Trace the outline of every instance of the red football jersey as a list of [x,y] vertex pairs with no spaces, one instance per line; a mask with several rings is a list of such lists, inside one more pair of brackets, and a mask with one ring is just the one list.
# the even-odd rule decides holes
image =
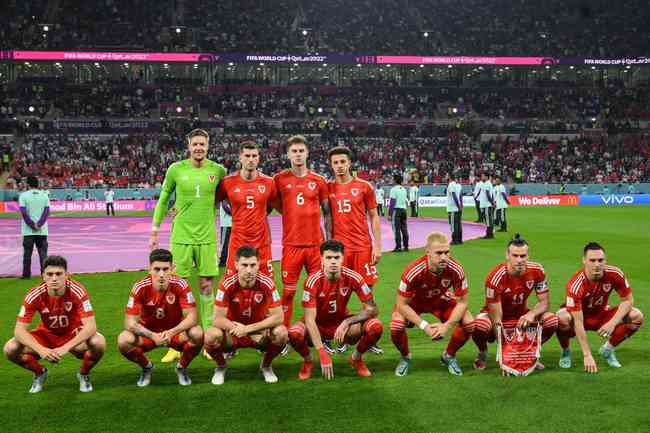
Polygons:
[[265,319],[269,314],[269,310],[281,306],[281,299],[275,287],[273,280],[262,273],[258,273],[257,280],[255,286],[251,288],[242,288],[239,283],[238,275],[235,274],[222,280],[216,293],[215,302],[215,306],[227,308],[227,319],[238,322],[246,325],[259,322]]
[[452,257],[447,266],[440,275],[433,273],[428,268],[426,255],[411,262],[402,275],[399,287],[399,294],[404,297],[411,298],[409,305],[416,307],[419,311],[431,311],[435,309],[442,309],[455,306],[456,302],[455,298],[464,296],[468,291],[468,286],[462,265]]
[[626,278],[623,273],[619,268],[611,266],[605,266],[604,274],[601,280],[592,282],[588,280],[583,269],[576,272],[567,284],[566,289],[566,298],[565,303],[567,311],[578,311],[582,310],[585,317],[590,316],[595,316],[608,309],[608,299],[613,289],[622,297],[628,296],[632,291]]
[[499,264],[490,273],[486,279],[486,300],[488,304],[495,303],[501,303],[503,315],[502,320],[517,320],[528,311],[527,300],[534,289],[537,295],[548,292],[548,285],[546,281],[544,269],[540,264],[533,262],[528,262],[526,270],[519,276],[508,275],[506,263]]
[[243,180],[239,172],[225,177],[220,184],[216,196],[216,201],[228,200],[231,206],[232,220],[231,242],[237,245],[248,245],[258,248],[270,245],[271,241],[270,232],[267,217],[267,208],[273,206],[277,198],[275,186],[273,179],[259,172],[256,178],[251,181]]
[[44,328],[57,335],[64,335],[73,332],[82,326],[81,318],[94,316],[94,312],[86,290],[82,284],[69,278],[66,282],[66,290],[62,296],[49,296],[45,282],[31,289],[25,297],[18,316],[17,321],[25,323],[31,323],[35,313],[38,312],[41,318],[40,328]]
[[321,270],[311,275],[305,280],[302,303],[303,308],[317,308],[316,320],[319,325],[324,326],[338,325],[350,314],[347,308],[352,292],[355,292],[360,300],[365,303],[373,299],[371,288],[365,282],[362,276],[356,272],[346,267],[342,267],[341,276],[339,280],[335,282],[330,282],[325,273]]
[[333,181],[328,182],[329,198],[333,221],[333,238],[342,242],[348,251],[364,251],[372,246],[372,240],[370,234],[367,214],[369,210],[376,209],[377,205],[374,189],[370,183],[355,177],[352,181],[346,184],[340,184]]
[[293,174],[291,170],[285,170],[273,176],[277,192],[282,204],[283,245],[304,247],[313,246],[319,246],[323,241],[323,236],[321,228],[321,215],[320,210],[321,202],[328,199],[328,192],[327,183],[323,177],[310,171],[304,177],[299,177]]
[[152,286],[152,277],[148,276],[134,284],[126,308],[126,315],[140,316],[139,323],[151,331],[160,332],[171,329],[183,320],[182,310],[195,308],[196,304],[190,287],[184,279],[177,277],[172,277],[166,290],[162,293]]

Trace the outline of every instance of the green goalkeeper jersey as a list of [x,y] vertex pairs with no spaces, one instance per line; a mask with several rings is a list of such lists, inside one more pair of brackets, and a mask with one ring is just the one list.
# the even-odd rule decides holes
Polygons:
[[182,244],[205,244],[216,243],[216,232],[215,221],[216,217],[215,200],[215,194],[219,184],[226,174],[226,170],[222,165],[210,160],[206,160],[201,168],[194,167],[189,159],[172,164],[168,169],[161,189],[161,193],[154,212],[153,225],[159,227],[167,213],[169,199],[172,192],[176,191],[176,199],[175,203],[176,215],[173,221],[170,242]]

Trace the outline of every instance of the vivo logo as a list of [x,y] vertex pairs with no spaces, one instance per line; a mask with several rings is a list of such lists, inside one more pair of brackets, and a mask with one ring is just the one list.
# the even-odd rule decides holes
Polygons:
[[634,202],[634,197],[627,195],[623,196],[611,195],[609,196],[601,196],[601,199],[603,203],[607,205],[614,204],[614,205],[619,204],[633,204]]

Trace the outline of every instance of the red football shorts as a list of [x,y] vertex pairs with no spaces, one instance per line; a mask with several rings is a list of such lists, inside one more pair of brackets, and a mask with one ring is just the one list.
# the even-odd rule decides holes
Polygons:
[[372,247],[364,251],[350,251],[346,250],[345,252],[343,265],[355,271],[360,274],[368,285],[372,287],[378,280],[378,274],[376,266],[372,264]]
[[[450,317],[452,312],[456,305],[456,302],[452,300],[452,302],[448,302],[435,308],[430,308],[430,306],[426,306],[415,304],[409,304],[410,307],[419,315],[426,313],[432,314],[442,322],[446,322]],[[408,327],[415,325],[409,322]],[[393,311],[397,311],[396,305],[393,309]],[[409,321],[405,319],[407,322]]]
[[321,269],[321,259],[319,246],[307,247],[283,246],[281,267],[282,273],[282,282],[284,286],[295,287],[299,279],[301,271],[304,267],[308,275],[316,272]]
[[[163,346],[156,346],[153,340],[145,337],[139,337],[139,347],[141,347],[144,352],[150,351]],[[183,352],[183,345],[180,341],[180,336],[184,333],[180,333],[173,336],[168,346],[179,352]]]
[[[260,272],[272,278],[273,278],[273,273],[272,258],[271,245],[258,248],[259,260],[259,268]],[[226,277],[236,273],[235,262],[235,256],[237,249],[242,245],[235,245],[232,241],[229,245],[228,255],[226,267]]]
[[[602,327],[606,323],[613,318],[619,306],[615,306],[604,310],[594,315],[584,315],[584,326],[585,330],[590,331],[596,331]],[[570,335],[575,337],[575,333],[573,329],[571,329]],[[626,318],[622,321],[625,322]]]
[[77,335],[81,328],[77,328],[72,331],[62,335],[52,333],[51,331],[44,327],[39,327],[29,332],[38,342],[38,343],[47,348],[52,349],[58,348],[68,342]]

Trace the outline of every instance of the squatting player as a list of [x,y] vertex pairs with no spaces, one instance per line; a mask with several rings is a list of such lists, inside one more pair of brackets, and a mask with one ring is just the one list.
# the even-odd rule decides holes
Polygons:
[[235,255],[237,250],[244,245],[248,245],[257,249],[259,253],[259,270],[272,278],[273,274],[270,230],[267,215],[271,208],[278,205],[275,184],[272,178],[263,174],[257,169],[260,161],[260,153],[258,145],[252,141],[245,141],[240,144],[239,160],[241,165],[240,170],[225,177],[217,192],[216,201],[226,200],[230,203],[232,219],[231,237],[229,243],[226,275],[230,276],[236,273],[235,262]]
[[[166,172],[159,199],[154,212],[150,244],[151,250],[157,249],[159,245],[158,236],[159,228],[167,212],[169,198],[174,190],[176,194],[175,208],[176,212],[171,229],[170,248],[174,258],[177,274],[186,280],[190,277],[193,264],[195,264],[199,275],[201,322],[204,329],[209,327],[212,314],[212,298],[213,278],[219,274],[218,263],[219,259],[216,242],[216,226],[215,191],[227,172],[222,165],[207,159],[209,144],[209,134],[201,129],[195,129],[186,136],[190,155],[188,159],[173,163]],[[180,357],[179,353],[170,349],[162,362],[172,362]]]
[[[403,273],[400,282],[395,306],[393,310],[391,322],[391,339],[402,356],[394,373],[398,376],[405,376],[408,372],[411,358],[406,331],[406,327],[416,325],[433,340],[444,338],[448,331],[452,329],[452,334],[446,350],[442,353],[441,360],[451,374],[462,375],[462,371],[455,357],[456,353],[470,337],[473,331],[473,318],[468,309],[468,287],[463,267],[458,261],[451,257],[449,240],[443,233],[435,232],[428,235],[425,250],[426,254],[410,263]],[[422,318],[422,313],[431,313],[442,322],[431,324]]]
[[[559,325],[557,334],[562,348],[562,353],[559,363],[560,368],[571,368],[570,338],[576,336],[583,354],[584,369],[590,373],[597,373],[597,367],[586,337],[586,330],[594,331],[607,340],[598,351],[611,367],[620,368],[621,366],[615,355],[615,347],[635,333],[643,325],[644,317],[641,311],[633,306],[634,302],[632,291],[624,274],[619,268],[607,265],[604,247],[592,241],[583,248],[583,261],[584,267],[575,273],[567,284],[565,305],[558,311]],[[609,296],[613,291],[617,292],[621,301],[618,306],[610,307],[608,303]]]
[[[498,265],[489,273],[486,279],[486,305],[474,321],[473,339],[480,351],[474,363],[475,368],[481,370],[486,369],[487,349],[487,342],[495,341],[496,334],[504,321],[517,321],[517,326],[523,329],[531,323],[542,322],[542,343],[546,342],[556,331],[558,324],[557,316],[549,311],[549,290],[544,270],[540,264],[529,260],[529,244],[517,233],[514,239],[508,243],[506,254],[506,262]],[[532,309],[528,309],[528,299],[533,290],[536,294],[538,302]],[[535,367],[541,370],[545,366],[539,361]]]
[[172,347],[182,355],[176,366],[176,371],[180,385],[186,386],[192,384],[187,372],[187,367],[200,351],[203,345],[203,330],[198,324],[196,304],[190,287],[185,280],[175,275],[172,253],[162,248],[151,251],[149,258],[150,265],[148,276],[134,284],[127,303],[124,326],[125,330],[118,335],[118,347],[123,356],[142,367],[142,371],[136,383],[141,387],[149,386],[154,364],[143,354],[158,347]]
[[272,368],[272,361],[282,350],[288,341],[287,330],[283,325],[283,314],[280,299],[272,279],[260,271],[260,261],[257,249],[250,246],[240,246],[234,256],[236,273],[225,278],[221,282],[216,294],[213,321],[213,326],[206,332],[205,347],[217,364],[212,380],[213,385],[220,385],[224,383],[226,370],[224,352],[230,353],[241,348],[255,348],[265,352],[260,367],[264,380],[268,383],[276,383],[278,379]]
[[296,287],[303,266],[308,275],[317,272],[320,268],[320,259],[319,246],[323,241],[321,226],[321,208],[325,221],[326,237],[330,239],[332,222],[328,194],[327,182],[323,177],[309,170],[307,165],[308,149],[304,136],[297,135],[288,138],[287,155],[292,167],[275,175],[274,180],[278,195],[282,216],[283,237],[282,242],[283,247],[281,267],[283,288],[282,293],[282,302],[284,314],[284,323],[286,327],[290,326]]
[[[304,318],[293,325],[289,331],[290,342],[294,348],[303,358],[303,364],[299,373],[299,379],[305,380],[312,376],[313,363],[308,344],[312,344],[319,353],[320,363],[323,376],[329,379],[333,378],[333,367],[331,359],[322,342],[323,338],[332,339],[339,344],[358,344],[350,359],[350,363],[359,376],[367,377],[371,375],[361,356],[380,339],[383,330],[381,322],[377,319],[378,309],[373,299],[371,290],[361,275],[343,265],[344,257],[344,246],[339,240],[328,240],[320,246],[322,269],[308,277],[305,282],[302,301],[304,313]],[[362,310],[354,316],[346,309],[353,291],[363,304]]]
[[[34,378],[29,393],[40,393],[48,376],[48,369],[36,362],[40,358],[55,364],[61,361],[68,352],[83,361],[77,376],[81,392],[89,392],[93,390],[89,375],[90,371],[99,361],[105,352],[106,344],[104,336],[97,332],[94,312],[86,290],[80,283],[69,278],[66,259],[60,256],[49,256],[43,262],[43,283],[29,290],[25,297],[15,324],[14,336],[4,345],[4,353],[8,360],[34,373]],[[38,311],[42,322],[32,331],[27,329]]]
[[[377,210],[377,205],[375,193],[371,184],[351,175],[352,153],[349,148],[340,146],[331,149],[328,156],[331,167],[335,176],[334,180],[328,183],[330,205],[333,223],[332,238],[341,241],[345,247],[344,266],[362,275],[368,286],[372,289],[378,279],[377,265],[382,256],[380,219]],[[374,346],[370,350],[377,353],[383,353],[378,347]],[[369,218],[373,233],[372,240],[368,228]]]

